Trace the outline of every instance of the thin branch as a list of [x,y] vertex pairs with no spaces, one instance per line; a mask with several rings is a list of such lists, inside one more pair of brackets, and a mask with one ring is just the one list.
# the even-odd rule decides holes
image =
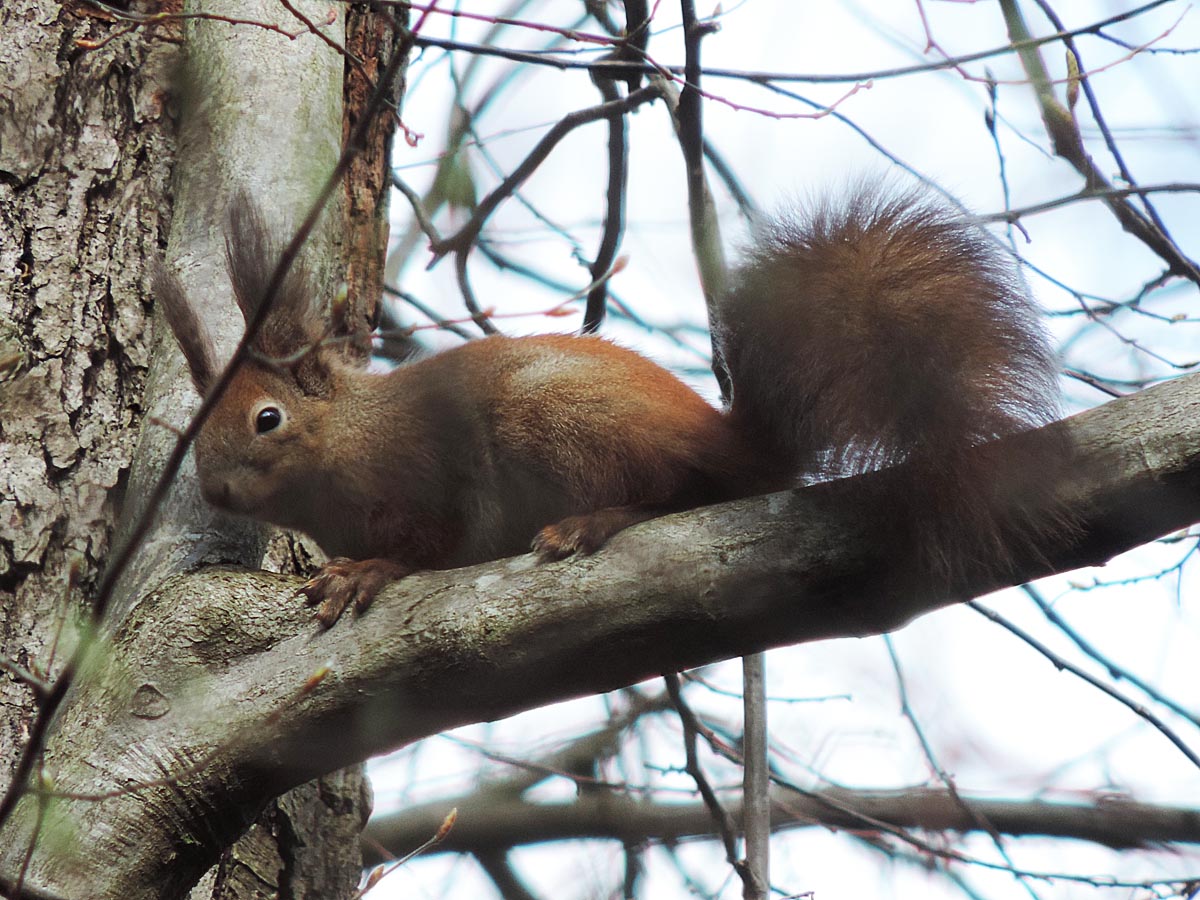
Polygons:
[[658,99],[659,93],[655,88],[642,88],[617,101],[569,113],[561,119],[547,132],[530,153],[497,188],[481,201],[471,219],[456,233],[433,243],[431,248],[436,257],[468,249],[476,240],[484,224],[497,207],[515,191],[541,164],[559,142],[577,127],[615,115],[623,115],[643,104]]
[[[1035,46],[1029,42],[1030,33],[1015,0],[1000,0],[1000,5],[1014,47],[1020,47],[1019,58],[1035,94],[1044,125],[1057,155],[1071,164],[1083,176],[1087,191],[1107,191],[1113,187],[1087,152],[1073,112],[1059,101],[1053,89],[1053,83]],[[1163,259],[1172,271],[1200,284],[1200,267],[1185,255],[1159,226],[1121,198],[1108,198],[1106,202],[1121,226]]]
[[972,609],[1004,628],[1042,655],[1057,668],[1071,673],[1111,697],[1158,730],[1196,767],[1200,769],[1200,757],[1165,723],[1144,706],[1126,697],[1114,688],[1055,653],[1033,636],[999,614],[972,599],[966,604]]
[[593,768],[596,762],[615,753],[620,736],[644,716],[670,709],[668,695],[638,695],[628,708],[617,714],[602,728],[579,737],[539,758],[531,760],[517,758],[494,750],[484,745],[450,735],[441,735],[442,739],[471,750],[486,759],[513,767],[517,772],[501,781],[488,783],[483,789],[490,794],[495,793],[516,796],[549,778],[559,777],[569,779],[577,784],[623,791],[629,790],[627,785],[605,781],[594,777],[582,778],[578,773],[586,767]]
[[727,860],[742,880],[746,890],[754,890],[753,876],[738,853],[736,839],[737,832],[734,819],[722,806],[700,765],[697,751],[698,737],[701,727],[693,712],[683,699],[678,675],[669,675],[664,678],[669,696],[679,716],[683,729],[686,771],[693,780],[709,816],[724,847]]
[[1148,194],[1157,193],[1200,193],[1200,183],[1179,182],[1148,185],[1138,185],[1122,188],[1109,185],[1102,187],[1085,187],[1076,193],[1014,209],[1009,209],[1003,212],[980,216],[980,221],[1014,223],[1023,217],[1070,205],[1082,201],[1094,199],[1109,200],[1134,196],[1143,197]]
[[769,893],[770,875],[770,770],[766,694],[765,654],[757,653],[743,657],[744,711],[744,740],[742,749],[744,760],[742,827],[745,838],[746,865],[749,871],[749,883],[745,884],[744,897],[765,900]]
[[500,334],[499,330],[491,320],[491,309],[485,311],[479,305],[470,283],[467,263],[468,259],[468,247],[461,247],[455,250],[455,274],[460,293],[471,318],[485,335],[491,335]]
[[[1115,849],[1141,848],[1156,844],[1200,845],[1200,809],[1151,805],[1104,794],[1091,802],[1058,803],[1037,799],[1000,799],[962,795],[955,797],[942,788],[914,787],[889,791],[856,791],[836,788],[801,795],[783,786],[772,790],[772,826],[775,831],[820,827],[840,830],[892,832],[904,828],[928,832],[979,833],[982,818],[1002,834],[1076,839]],[[430,832],[451,804],[473,812],[461,818],[440,852],[467,852],[518,847],[552,840],[607,839],[621,841],[641,839],[667,843],[695,837],[722,838],[704,802],[681,803],[674,799],[658,802],[586,791],[565,803],[539,803],[517,796],[489,796],[484,803],[474,792],[443,798],[376,817],[367,827],[367,836],[388,848],[408,847]],[[1024,874],[1003,864],[990,865],[1001,872]],[[973,857],[958,855],[961,862],[974,863]],[[368,859],[379,859],[378,852],[368,850]]]
[[538,900],[537,896],[531,892],[510,863],[505,852],[486,850],[474,854],[478,863],[490,879],[503,900]]
[[4,656],[0,656],[0,670],[4,670],[30,688],[33,693],[36,702],[42,702],[51,689],[51,685],[47,680]]
[[[1091,113],[1109,151],[1117,165],[1121,180],[1130,184],[1137,183],[1122,154],[1102,112],[1099,102],[1092,87],[1090,77],[1081,77],[1077,79],[1088,102]],[[1034,0],[1058,32],[1063,30],[1063,23],[1051,6],[1044,0]],[[1078,45],[1073,36],[1066,36],[1063,41],[1067,50],[1076,61],[1081,72],[1086,71]],[[1167,232],[1165,224],[1149,199],[1143,196],[1142,200],[1148,216],[1165,236]],[[1137,48],[1126,46],[1131,52],[1140,52],[1151,48],[1147,45]]]
[[[584,334],[596,332],[602,323],[607,309],[608,279],[603,277],[612,267],[617,255],[624,226],[625,208],[628,174],[628,131],[625,115],[608,117],[608,183],[606,193],[606,210],[603,233],[596,257],[589,269],[595,286],[588,293],[584,319],[581,329]],[[607,103],[621,99],[615,82],[599,79],[595,84]]]
[[[16,900],[20,900],[24,891],[25,882],[34,851],[41,836],[48,804],[48,799],[44,796],[39,795],[34,823],[30,833],[25,853],[21,863],[12,897]],[[39,782],[45,779],[45,772],[42,764],[39,760],[38,771]]]
[[115,19],[133,23],[138,26],[158,24],[169,21],[200,20],[220,22],[232,25],[250,26],[277,33],[292,41],[310,31],[309,25],[291,33],[280,26],[260,20],[244,19],[211,13],[195,12],[165,11],[147,14],[121,9],[96,0],[84,0],[88,5],[104,12]]
[[440,242],[442,238],[425,209],[424,201],[406,181],[393,169],[391,175],[392,184],[409,202],[415,219],[420,229],[432,243]]
[[597,120],[623,116],[640,105],[658,98],[658,89],[647,87],[638,90],[619,100],[604,103],[594,107],[569,113],[557,122],[542,138],[530,153],[499,186],[480,202],[470,220],[455,235],[431,242],[431,248],[436,258],[451,252],[455,253],[455,272],[464,301],[474,320],[485,333],[497,333],[487,313],[479,307],[470,286],[467,268],[467,257],[485,223],[501,202],[511,196],[550,154],[556,145],[574,129]]
[[[953,778],[941,765],[911,705],[905,676],[891,636],[884,635],[884,642],[892,664],[901,703],[901,712],[917,739],[927,764],[941,782],[952,801],[959,806],[963,813],[975,821],[977,828],[987,834],[1003,860],[1015,874],[1016,866],[1009,854],[1000,833],[992,823],[962,797]],[[1037,893],[1027,882],[1021,882],[1033,900],[1039,900]]]
[[[455,323],[440,316],[437,312],[410,293],[385,284],[383,288],[385,293],[390,296],[396,297],[415,309],[422,315],[429,319],[432,324],[440,330],[445,330],[465,340],[471,339],[472,335]],[[400,330],[404,336],[409,336],[416,330],[410,326]],[[386,329],[380,333],[386,342],[389,335]]]
[[1152,685],[1127,669],[1117,664],[1080,635],[1046,600],[1039,590],[1033,584],[1024,584],[1021,589],[1038,607],[1044,616],[1070,639],[1081,651],[1101,665],[1115,679],[1128,681],[1156,702],[1166,707],[1200,729],[1200,716],[1160,692]]
[[335,41],[323,32],[322,26],[327,26],[336,21],[336,7],[331,7],[326,21],[318,24],[305,15],[288,0],[279,0],[280,4],[292,15],[306,26],[307,30],[352,64],[367,79],[371,88],[375,87],[370,80],[363,61],[344,46]]
[[495,26],[506,26],[541,32],[547,32],[570,41],[605,46],[610,46],[618,42],[612,36],[589,33],[572,28],[566,28],[532,20],[511,18],[488,13],[477,13],[457,8],[453,9],[439,8],[433,3],[427,5],[409,0],[393,0],[393,2],[379,5],[398,5],[427,13],[490,23]]
[[[757,83],[785,82],[819,84],[862,83],[957,68],[962,65],[1060,41],[1068,37],[1100,33],[1104,28],[1116,23],[1132,19],[1176,0],[1153,0],[1134,9],[1119,13],[1082,27],[1041,37],[1012,42],[996,48],[923,64],[847,74],[775,72],[709,67],[702,70],[705,77],[726,78]],[[600,72],[613,79],[627,79],[632,71],[647,75],[665,72],[678,76],[684,75],[684,66],[662,65],[648,62],[640,64],[606,59],[583,61],[474,43],[420,36],[414,41],[417,47],[430,47],[496,57],[563,70],[572,69]]]

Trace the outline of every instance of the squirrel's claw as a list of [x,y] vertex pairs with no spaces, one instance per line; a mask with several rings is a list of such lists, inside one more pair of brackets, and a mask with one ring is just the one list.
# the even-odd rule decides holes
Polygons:
[[568,517],[555,524],[544,527],[535,537],[532,543],[532,550],[543,562],[562,559],[573,554],[590,555],[603,547],[614,534],[630,526],[662,514],[669,510],[653,507],[628,506],[608,508],[585,514]]
[[352,603],[357,615],[367,610],[381,589],[388,583],[411,573],[412,569],[386,559],[351,560],[342,556],[331,560],[297,590],[297,596],[303,596],[307,605],[317,607],[315,617],[325,629],[331,627]]

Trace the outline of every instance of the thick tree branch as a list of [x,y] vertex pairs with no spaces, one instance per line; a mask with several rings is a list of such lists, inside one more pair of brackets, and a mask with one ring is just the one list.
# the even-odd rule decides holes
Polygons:
[[[1000,833],[1017,836],[1047,836],[1087,840],[1122,850],[1157,842],[1200,843],[1200,810],[1152,805],[1107,798],[1090,804],[958,797],[943,789],[866,792],[835,790],[804,795],[781,787],[772,792],[772,831],[818,826],[834,829],[874,830],[876,822],[928,831],[979,831],[983,821]],[[567,804],[534,803],[515,797],[473,794],[449,798],[372,819],[365,837],[399,854],[426,839],[452,806],[460,810],[453,832],[433,852],[494,852],[545,841],[597,838],[623,841],[640,840],[673,841],[689,838],[716,838],[712,815],[703,803],[654,803],[611,794],[584,793]],[[368,851],[363,854],[368,865],[384,861]]]
[[[234,808],[247,820],[269,797],[317,774],[463,723],[494,719],[546,703],[615,688],[656,675],[777,646],[838,636],[873,634],[897,628],[917,615],[1001,586],[1001,580],[980,573],[952,595],[912,574],[878,570],[879,554],[857,522],[864,485],[849,480],[670,516],[623,533],[593,557],[540,566],[527,556],[457,571],[417,574],[386,590],[366,615],[322,632],[294,596],[296,580],[266,573],[211,569],[168,581],[136,607],[134,615],[102,650],[57,724],[74,743],[50,742],[45,768],[59,791],[92,794],[156,780],[156,786],[99,801],[62,798],[50,808],[48,830],[70,827],[90,836],[65,858],[39,845],[31,883],[54,891],[71,868],[86,873],[98,897],[158,897],[162,884],[184,886],[199,875],[237,824]],[[1013,571],[1010,582],[1093,563],[1200,519],[1200,377],[1178,379],[1064,422],[1078,449],[1076,464],[1060,496],[1081,517],[1082,534],[1041,548],[1043,557]],[[37,806],[30,796],[0,838],[0,876],[8,872]],[[165,807],[184,833],[144,826]]]

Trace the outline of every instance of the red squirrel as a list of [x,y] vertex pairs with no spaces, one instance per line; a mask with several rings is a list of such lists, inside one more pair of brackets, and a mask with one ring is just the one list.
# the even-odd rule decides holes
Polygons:
[[[1047,423],[1058,414],[1056,364],[1036,311],[1010,260],[979,227],[923,193],[869,188],[765,225],[716,308],[715,335],[732,387],[728,409],[717,410],[669,372],[639,354],[596,336],[485,337],[380,374],[346,358],[329,334],[312,282],[302,266],[292,267],[242,365],[196,438],[195,455],[203,497],[218,508],[309,534],[332,559],[301,590],[327,627],[349,606],[363,613],[383,584],[418,570],[456,568],[532,550],[545,560],[596,551],[620,529],[662,514],[831,477],[905,464],[883,503],[916,534],[915,553],[945,576],[969,562],[1003,561],[1040,523],[1010,509],[1007,483],[1053,467],[1033,458],[1012,462],[977,445]],[[232,202],[226,232],[227,261],[236,302],[249,322],[261,300],[281,246],[249,200]],[[152,283],[202,396],[220,374],[212,345],[175,277],[159,265]]]

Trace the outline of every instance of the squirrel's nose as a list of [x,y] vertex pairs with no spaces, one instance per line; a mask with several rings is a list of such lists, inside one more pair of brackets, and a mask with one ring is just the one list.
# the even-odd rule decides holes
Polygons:
[[201,493],[206,502],[220,509],[231,511],[233,507],[231,486],[226,479],[206,479],[201,481]]

